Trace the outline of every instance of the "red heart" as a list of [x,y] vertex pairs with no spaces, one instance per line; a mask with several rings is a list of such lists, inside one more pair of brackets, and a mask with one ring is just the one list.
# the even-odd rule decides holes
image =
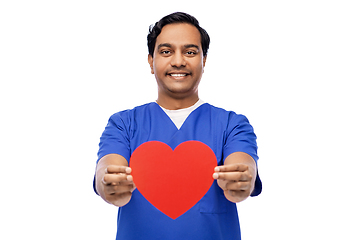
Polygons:
[[159,210],[171,218],[175,219],[190,209],[204,196],[211,186],[214,180],[212,176],[214,169],[217,164],[216,156],[209,146],[199,141],[186,141],[177,146],[174,151],[167,144],[157,141],[149,141],[139,146],[133,153],[130,159],[130,165],[134,182],[140,193],[154,206]]

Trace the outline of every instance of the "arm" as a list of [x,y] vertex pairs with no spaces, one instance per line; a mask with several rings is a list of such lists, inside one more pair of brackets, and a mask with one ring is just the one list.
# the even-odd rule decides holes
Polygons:
[[215,172],[213,175],[214,179],[217,179],[218,186],[223,189],[225,197],[230,201],[235,203],[240,202],[248,198],[254,189],[255,182],[256,178],[257,168],[256,164],[253,158],[249,155],[243,152],[236,152],[229,155],[225,160],[223,166],[219,166],[215,167]]
[[116,206],[121,207],[125,205],[131,200],[132,192],[135,188],[131,174],[131,168],[128,167],[128,163],[126,159],[120,155],[116,154],[108,154],[100,159],[97,165],[95,182],[97,191],[102,198],[107,202]]

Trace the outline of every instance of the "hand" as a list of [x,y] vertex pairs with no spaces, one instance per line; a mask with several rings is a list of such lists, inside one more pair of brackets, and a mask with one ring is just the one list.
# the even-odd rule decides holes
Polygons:
[[104,194],[104,198],[107,202],[119,207],[123,206],[129,202],[131,198],[132,193],[135,189],[135,187],[131,173],[131,169],[130,167],[114,165],[110,165],[105,169],[105,173],[101,181],[102,183],[102,189]]
[[240,163],[231,164],[220,166],[215,167],[215,172],[212,177],[217,180],[219,187],[223,189],[225,196],[229,201],[234,202],[239,202],[244,200],[249,197],[254,187],[254,181],[253,176],[256,176],[255,170],[248,167],[248,165]]

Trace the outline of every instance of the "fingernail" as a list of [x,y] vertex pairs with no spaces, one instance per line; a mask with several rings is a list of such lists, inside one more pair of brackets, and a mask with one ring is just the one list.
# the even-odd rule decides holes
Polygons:
[[214,173],[213,176],[214,179],[216,179],[220,176],[219,175],[218,173]]

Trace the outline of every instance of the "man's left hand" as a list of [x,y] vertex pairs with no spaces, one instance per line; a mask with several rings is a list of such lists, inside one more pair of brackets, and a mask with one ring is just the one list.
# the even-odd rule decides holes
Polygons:
[[256,171],[254,167],[247,164],[236,162],[238,163],[233,163],[215,167],[214,171],[213,178],[216,179],[219,186],[224,192],[225,196],[229,201],[234,202],[240,202],[244,200],[249,197],[252,192],[254,188],[254,183],[256,176]]

